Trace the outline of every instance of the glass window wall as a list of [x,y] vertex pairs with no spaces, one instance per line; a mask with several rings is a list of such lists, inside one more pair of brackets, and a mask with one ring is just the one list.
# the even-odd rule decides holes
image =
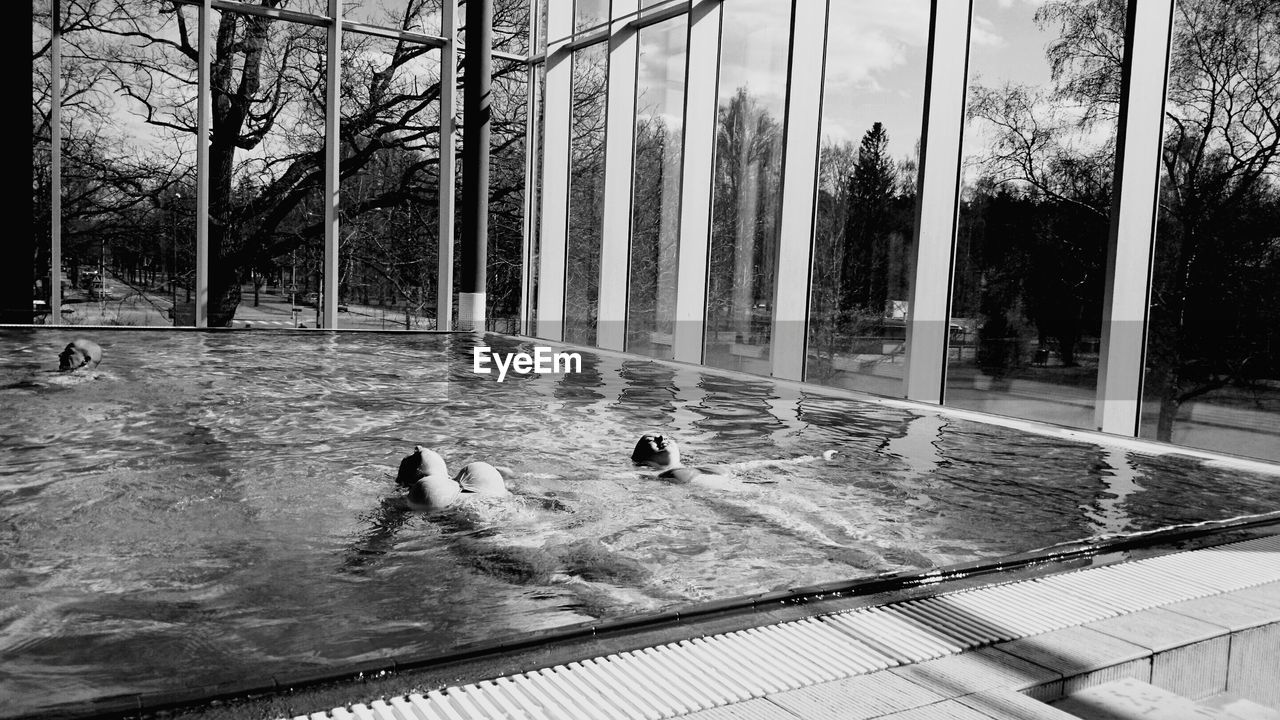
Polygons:
[[778,248],[777,224],[780,211],[780,190],[789,42],[790,4],[767,0],[744,0],[723,5],[722,28],[707,295],[704,362],[708,365],[768,375],[775,271]]
[[963,183],[956,242],[945,402],[949,405],[1083,428],[1093,428],[1107,241],[1109,232],[1125,14],[1124,4],[1061,0],[1038,5],[975,0],[972,19]]
[[373,329],[430,329],[435,327],[438,244],[439,141],[439,52],[424,46],[365,35],[344,35],[341,107],[342,164],[339,267],[338,327]]
[[687,33],[686,18],[681,16],[642,29],[639,33],[639,63],[637,76],[631,248],[626,349],[631,352],[668,359],[673,357],[672,343],[678,258],[681,158]]
[[[175,13],[160,15],[142,6],[125,7],[108,17],[92,6],[61,4],[61,157],[60,268],[52,267],[51,109],[52,91],[49,3],[35,3],[33,33],[33,136],[37,150],[34,205],[37,233],[35,264],[35,322],[53,324],[141,325],[194,324],[188,312],[194,264],[194,127],[196,99],[196,58],[145,40],[176,37],[181,32],[195,46],[193,9],[184,9],[187,24],[180,26]],[[57,317],[50,317],[53,283],[60,287],[61,303]],[[133,31],[138,37],[125,40],[121,33]]]
[[1273,113],[1280,104],[1280,5],[1242,0],[1219,2],[1180,0],[1175,7],[1147,344],[1141,437],[1280,461],[1280,276],[1280,132]]
[[[23,321],[36,324],[53,323],[58,319],[50,317],[52,300],[53,204],[52,114],[53,110],[52,56],[54,49],[50,0],[34,0],[32,16],[33,43],[32,50],[32,140],[33,144],[32,165],[32,242],[30,246],[16,245],[24,254],[20,261],[34,263],[29,276],[23,279],[31,284],[32,313],[28,315],[24,308],[12,315],[5,311],[6,322]],[[63,288],[62,271],[59,267],[59,286]],[[24,307],[28,299],[19,298]],[[60,290],[62,298],[66,290]]]
[[574,22],[575,32],[587,30],[597,27],[608,21],[610,10],[610,0],[573,0],[575,4]]
[[569,205],[565,284],[564,336],[566,341],[587,345],[595,344],[598,306],[600,260],[603,216],[604,156],[608,51],[606,43],[599,43],[574,52],[572,72],[572,100],[570,126]]
[[[495,60],[491,109],[489,226],[486,297],[489,330],[507,333],[518,333],[523,266],[526,156],[525,152],[527,104],[529,77],[524,63],[506,60]],[[512,41],[513,48],[522,53],[524,40]]]
[[914,231],[918,161],[930,8],[928,0],[913,0],[888,4],[867,0],[830,3],[813,248],[806,381],[890,395],[901,395],[912,240]]
[[319,328],[321,322],[325,233],[325,94],[328,42],[325,28],[224,12],[216,29],[220,38],[251,38],[260,41],[264,52],[259,63],[252,55],[253,43],[229,44],[230,52],[218,52],[212,62],[213,128],[210,147],[209,288],[209,326],[229,325],[246,299],[242,291],[256,292],[251,302],[261,302],[253,276],[271,274],[262,281],[288,312],[278,320],[258,321]]
[[533,52],[536,55],[545,55],[547,47],[548,32],[547,23],[548,0],[532,0],[536,8],[535,46]]

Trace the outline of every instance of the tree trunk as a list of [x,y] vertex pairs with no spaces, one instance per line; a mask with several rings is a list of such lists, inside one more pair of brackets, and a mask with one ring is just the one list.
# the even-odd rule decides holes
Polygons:
[[1176,388],[1171,384],[1162,389],[1160,400],[1156,439],[1163,442],[1172,442],[1173,429],[1180,404]]

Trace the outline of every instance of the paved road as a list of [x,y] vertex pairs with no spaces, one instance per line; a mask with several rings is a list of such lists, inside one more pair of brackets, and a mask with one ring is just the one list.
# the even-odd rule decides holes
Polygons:
[[[287,297],[274,293],[259,293],[258,306],[254,305],[252,288],[245,288],[233,322],[233,327],[270,328],[317,327],[319,319],[317,307],[302,304],[292,305]],[[382,308],[374,306],[344,305],[339,308],[338,328],[352,329],[405,330],[405,317],[402,309]],[[414,330],[434,330],[434,322],[432,318],[414,317],[412,323]],[[292,312],[296,306],[298,312]]]

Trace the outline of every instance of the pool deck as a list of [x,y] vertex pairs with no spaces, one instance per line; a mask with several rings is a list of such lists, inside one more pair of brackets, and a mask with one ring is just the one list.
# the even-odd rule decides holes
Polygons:
[[698,720],[1027,719],[1175,718],[1280,719],[1280,555],[1280,535],[1259,538],[1031,578],[984,585],[597,655],[425,691],[405,689],[327,709],[291,709],[286,717],[303,719],[450,720],[496,719],[567,720],[692,718]]

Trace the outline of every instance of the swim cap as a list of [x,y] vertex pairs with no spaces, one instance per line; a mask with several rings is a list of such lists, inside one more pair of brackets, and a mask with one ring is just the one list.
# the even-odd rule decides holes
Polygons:
[[445,462],[439,454],[420,445],[415,445],[414,452],[401,460],[396,480],[398,485],[411,485],[420,478],[431,475],[439,475],[447,478],[448,474]]
[[491,495],[504,495],[508,493],[502,475],[496,468],[486,462],[472,462],[464,467],[455,478],[456,484],[460,487],[462,492],[479,493]]
[[409,490],[409,502],[411,507],[415,507],[434,510],[446,508],[457,502],[461,493],[461,489],[455,481],[442,474],[431,474],[411,484]]

